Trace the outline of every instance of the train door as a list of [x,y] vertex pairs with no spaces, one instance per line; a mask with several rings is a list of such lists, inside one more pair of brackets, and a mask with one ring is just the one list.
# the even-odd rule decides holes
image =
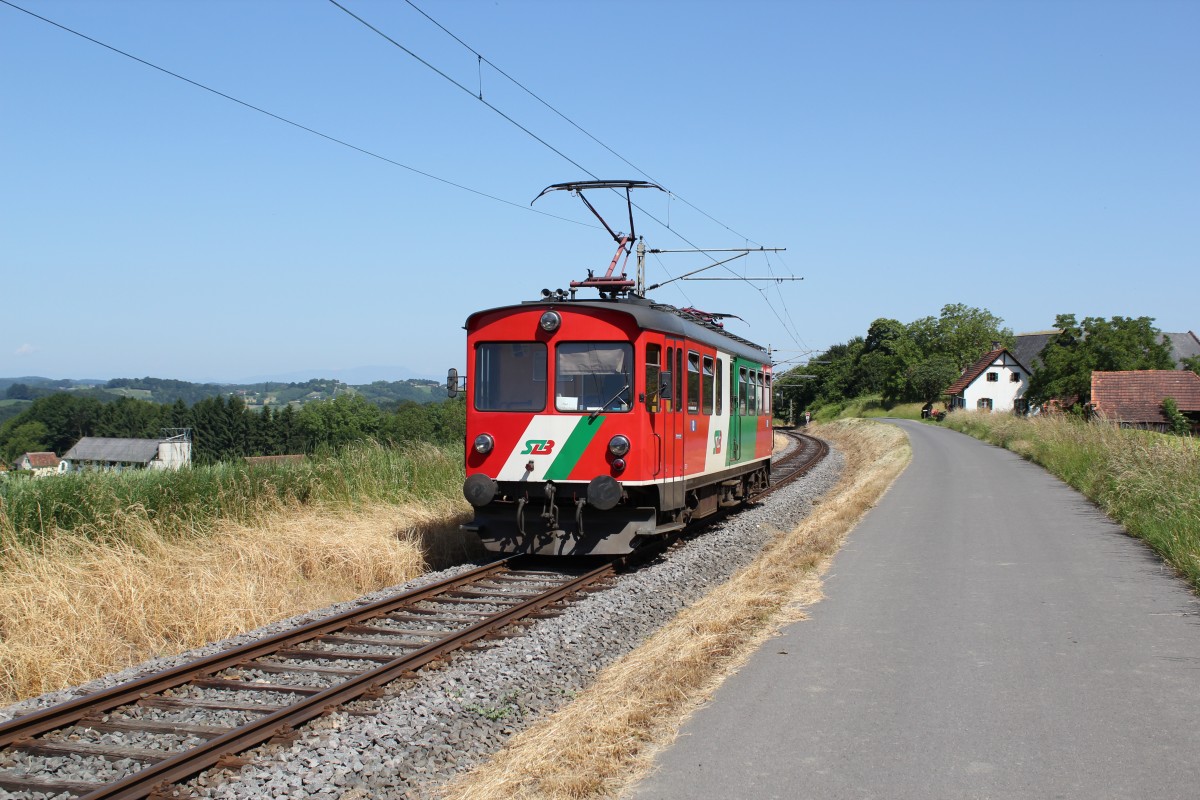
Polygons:
[[[660,470],[656,472],[655,479],[660,481],[662,509],[680,508],[684,502],[683,474],[685,421],[683,388],[684,350],[682,340],[665,337],[663,346],[647,344],[646,359],[647,387],[647,406],[659,456]],[[657,383],[658,392],[651,392],[653,379]],[[653,361],[661,357],[661,364],[656,367]]]

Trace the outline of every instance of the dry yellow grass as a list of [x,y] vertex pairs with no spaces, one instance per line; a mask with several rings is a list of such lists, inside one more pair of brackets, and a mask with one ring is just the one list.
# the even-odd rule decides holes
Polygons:
[[376,504],[354,509],[311,508],[273,513],[254,525],[218,523],[211,536],[183,539],[163,537],[139,514],[111,523],[123,529],[123,538],[94,541],[72,533],[52,536],[36,549],[8,545],[0,555],[0,702],[10,702],[82,682],[158,655],[173,654],[303,612],[413,578],[429,568],[463,556],[472,543],[457,533],[456,507],[400,507]]
[[847,458],[843,478],[796,530],[781,533],[756,561],[688,609],[638,649],[604,670],[593,686],[567,707],[515,737],[507,748],[488,763],[446,787],[443,796],[457,800],[523,800],[527,798],[587,798],[616,796],[649,766],[655,750],[673,739],[681,722],[781,624],[803,617],[802,607],[820,598],[820,576],[846,535],[907,465],[910,453],[904,434],[895,427],[848,419],[817,428],[815,433],[833,442]]

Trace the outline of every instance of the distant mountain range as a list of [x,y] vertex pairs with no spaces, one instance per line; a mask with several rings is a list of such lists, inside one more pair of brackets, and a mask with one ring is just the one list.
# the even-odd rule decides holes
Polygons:
[[419,375],[404,367],[392,365],[375,365],[336,369],[308,370],[252,376],[236,380],[237,384],[251,384],[269,382],[301,383],[315,379],[333,379],[349,385],[362,385],[382,381],[392,382],[413,379],[442,380],[436,377]]
[[[421,403],[435,402],[446,399],[443,380],[411,377],[401,380],[386,380],[379,377],[399,368],[364,367],[336,372],[332,376],[308,378],[309,373],[293,373],[252,378],[239,383],[193,382],[149,377],[102,379],[56,379],[34,376],[0,378],[0,422],[17,415],[34,400],[61,392],[92,397],[103,402],[112,402],[124,397],[164,404],[180,401],[189,406],[210,397],[238,396],[250,407],[281,407],[288,404],[302,404],[348,395],[356,395],[385,409],[410,401]],[[287,380],[298,376],[305,376],[303,380]]]

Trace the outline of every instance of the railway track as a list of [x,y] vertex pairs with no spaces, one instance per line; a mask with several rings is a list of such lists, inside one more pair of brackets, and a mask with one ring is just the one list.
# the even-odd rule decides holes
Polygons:
[[[0,724],[0,789],[14,793],[110,800],[166,796],[167,787],[213,766],[234,766],[237,753],[273,739],[286,739],[296,727],[351,700],[381,696],[384,684],[522,619],[532,617],[612,576],[615,562],[592,559],[584,566],[548,565],[546,560],[517,555],[421,588],[195,661]],[[65,759],[80,765],[75,773],[92,779],[45,777],[49,765]],[[106,733],[122,732],[133,744],[102,743]]]
[[771,486],[755,497],[760,499],[787,485],[805,474],[828,454],[829,448],[824,441],[792,429],[775,428],[777,432],[789,437],[795,444],[772,463],[772,477]]
[[[289,741],[299,725],[354,700],[380,697],[387,683],[520,621],[551,613],[548,608],[596,587],[621,568],[613,559],[549,559],[515,555],[429,585],[133,681],[0,724],[0,789],[20,796],[67,797],[94,800],[171,797],[171,786],[213,767],[241,765],[237,754],[268,741]],[[805,473],[827,453],[828,447],[818,439],[785,430],[798,443],[776,459],[773,485],[758,500]],[[63,761],[72,768],[64,778]]]

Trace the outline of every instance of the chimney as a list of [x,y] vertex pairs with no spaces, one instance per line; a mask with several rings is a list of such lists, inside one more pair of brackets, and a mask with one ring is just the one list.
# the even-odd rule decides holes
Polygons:
[[1001,342],[997,340],[992,341],[991,350],[997,350],[1001,348]]

